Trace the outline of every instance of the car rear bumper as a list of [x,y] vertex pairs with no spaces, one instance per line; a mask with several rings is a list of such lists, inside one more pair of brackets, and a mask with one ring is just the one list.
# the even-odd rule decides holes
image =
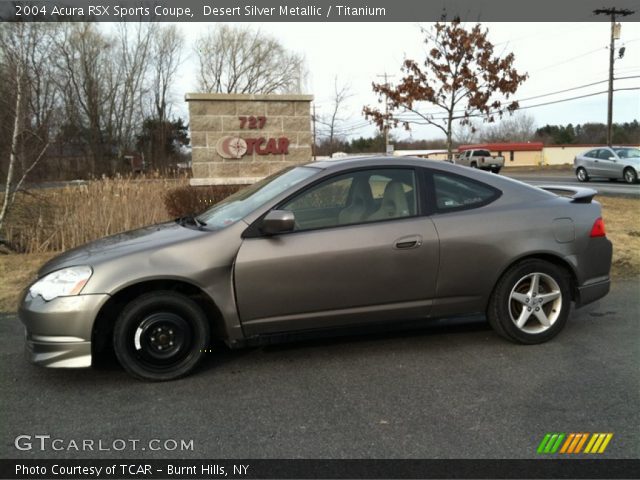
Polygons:
[[32,297],[28,294],[20,306],[18,314],[20,321],[25,325],[25,353],[28,360],[35,364],[48,367],[67,368],[90,367],[92,362],[92,349],[91,345],[93,324],[99,310],[110,296],[106,295],[81,295],[69,297],[60,297],[46,302],[40,297]]
[[578,308],[593,302],[607,295],[610,289],[610,280],[607,276],[605,279],[598,280],[588,284],[581,286],[577,288],[575,303],[577,308]]

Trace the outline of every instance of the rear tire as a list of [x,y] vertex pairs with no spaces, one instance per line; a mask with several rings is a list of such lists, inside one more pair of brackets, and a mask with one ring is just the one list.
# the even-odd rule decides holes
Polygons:
[[208,319],[196,302],[186,296],[170,291],[157,291],[142,295],[128,304],[121,313],[116,322],[113,334],[113,344],[116,355],[123,368],[135,378],[151,381],[165,381],[177,379],[190,373],[203,358],[205,348],[209,345],[210,329]]
[[470,165],[471,168],[478,168],[478,166],[476,162],[472,162]]
[[499,168],[495,168],[491,169],[491,172],[495,174],[499,174],[499,173],[501,169]]
[[624,181],[629,184],[634,184],[638,181],[638,177],[637,173],[633,168],[629,167],[626,167],[623,173]]
[[590,178],[587,172],[583,167],[579,167],[576,171],[576,176],[579,182],[588,182]]
[[505,272],[497,284],[491,297],[487,312],[488,321],[496,333],[511,341],[524,344],[536,344],[546,342],[558,334],[565,326],[570,309],[571,300],[568,275],[564,270],[553,264],[544,260],[530,259],[518,263]]

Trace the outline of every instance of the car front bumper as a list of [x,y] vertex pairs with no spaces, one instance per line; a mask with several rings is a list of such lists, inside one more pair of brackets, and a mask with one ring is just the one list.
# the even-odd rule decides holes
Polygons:
[[110,295],[81,295],[66,297],[59,297],[50,301],[45,301],[39,296],[34,298],[27,294],[20,306],[18,313],[19,318],[25,327],[25,351],[27,359],[34,364],[48,367],[63,368],[91,367],[92,359],[91,339],[94,321],[100,309],[108,299]]

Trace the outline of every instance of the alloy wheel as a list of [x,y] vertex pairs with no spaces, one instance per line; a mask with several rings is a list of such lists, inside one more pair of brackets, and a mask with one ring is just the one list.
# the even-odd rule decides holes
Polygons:
[[558,283],[550,276],[543,273],[536,272],[526,275],[518,280],[510,293],[508,310],[511,319],[518,329],[529,334],[538,334],[550,328],[559,318],[562,308],[562,294]]

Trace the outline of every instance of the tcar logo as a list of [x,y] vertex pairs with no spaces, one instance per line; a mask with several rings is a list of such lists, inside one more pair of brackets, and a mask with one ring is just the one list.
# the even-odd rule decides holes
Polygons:
[[239,159],[246,154],[252,156],[254,152],[258,155],[287,155],[290,143],[289,139],[285,137],[275,138],[266,138],[262,137],[256,138],[244,138],[226,136],[219,139],[216,145],[216,151],[221,157],[229,159]]
[[247,151],[247,143],[242,138],[227,136],[219,139],[216,145],[216,151],[221,157],[229,159],[240,159]]

